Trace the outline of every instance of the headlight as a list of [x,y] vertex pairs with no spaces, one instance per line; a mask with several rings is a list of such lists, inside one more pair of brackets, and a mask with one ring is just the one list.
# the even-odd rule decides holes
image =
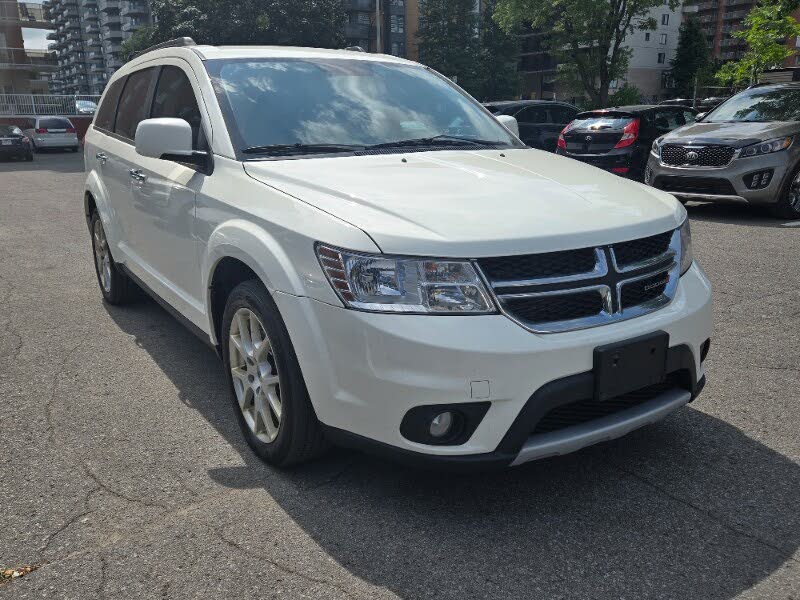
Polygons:
[[742,148],[740,154],[740,158],[752,157],[776,152],[785,150],[791,146],[793,141],[793,137],[785,137],[757,143]]
[[689,219],[687,216],[680,229],[681,252],[680,259],[680,272],[681,276],[689,270],[693,262],[693,254],[692,243]]
[[651,148],[651,152],[655,157],[660,158],[660,147],[661,143],[663,140],[663,136],[654,140],[652,145]]
[[470,262],[447,259],[419,259],[382,255],[371,255],[351,252],[319,244],[316,249],[318,258],[325,274],[337,294],[347,307],[374,312],[455,314],[485,314],[495,312],[494,305],[485,286]]

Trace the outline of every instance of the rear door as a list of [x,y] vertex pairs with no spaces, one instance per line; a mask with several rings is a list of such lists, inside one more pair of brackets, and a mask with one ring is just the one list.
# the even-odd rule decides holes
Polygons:
[[626,126],[636,118],[633,114],[610,111],[594,111],[596,112],[581,113],[577,115],[571,128],[565,133],[566,149],[567,153],[575,155],[601,155],[613,150],[622,137]]
[[131,73],[124,82],[117,108],[113,130],[104,141],[105,163],[102,167],[111,205],[119,228],[119,248],[124,253],[127,266],[137,271],[136,265],[140,265],[142,260],[140,254],[142,240],[135,214],[132,210],[132,171],[138,168],[138,160],[134,145],[134,138],[136,127],[147,115],[157,72],[156,68],[151,67]]
[[548,123],[548,111],[546,107],[538,105],[525,107],[514,115],[517,120],[522,141],[532,148],[545,149],[544,141],[542,134]]
[[543,144],[546,150],[554,152],[556,150],[558,138],[562,130],[574,119],[578,112],[577,109],[568,106],[556,105],[548,106],[549,119],[547,128],[542,133]]

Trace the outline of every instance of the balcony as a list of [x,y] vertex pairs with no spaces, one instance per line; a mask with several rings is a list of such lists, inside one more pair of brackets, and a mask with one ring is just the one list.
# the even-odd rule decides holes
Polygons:
[[361,23],[345,23],[344,32],[346,39],[376,39],[376,31],[373,25]]
[[117,27],[121,24],[121,20],[119,15],[115,14],[105,14],[101,20],[101,25],[106,26]]
[[102,29],[103,37],[107,40],[123,40],[123,35],[121,29],[109,27],[105,25]]
[[143,27],[146,23],[143,21],[127,21],[123,23],[121,28],[123,32],[132,33],[137,30]]
[[105,12],[117,13],[119,10],[119,0],[99,0],[98,5],[100,11]]
[[344,0],[344,9],[347,11],[366,11],[375,12],[375,0]]
[[0,6],[0,22],[11,22],[26,28],[43,29],[48,29],[52,28],[45,10],[42,5],[25,2],[10,3],[4,1]]
[[75,30],[80,29],[81,25],[80,20],[76,18],[77,19],[72,19],[65,22],[63,26],[65,30]]
[[150,13],[149,12],[147,5],[143,3],[127,1],[120,2],[120,16],[125,17],[144,16]]
[[100,33],[99,32],[99,26],[95,23],[88,23],[84,28],[84,33],[85,33],[89,36]]
[[56,71],[57,67],[54,57],[50,52],[38,50],[27,50],[23,48],[10,48],[0,47],[0,69],[5,70],[12,70],[34,72]]
[[98,21],[99,15],[98,11],[95,9],[88,9],[83,12],[82,20],[89,22],[94,22]]

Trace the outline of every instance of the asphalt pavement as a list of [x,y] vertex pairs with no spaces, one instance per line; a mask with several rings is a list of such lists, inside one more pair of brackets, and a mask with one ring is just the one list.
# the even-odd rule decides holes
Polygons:
[[696,402],[660,423],[610,443],[499,473],[458,476],[418,471],[353,452],[338,450],[318,462],[287,471],[275,470],[258,461],[241,440],[217,356],[149,299],[121,309],[104,305],[97,287],[82,204],[83,166],[80,154],[39,154],[33,163],[0,162],[0,570],[36,565],[34,572],[0,585],[0,598],[377,598],[436,599],[667,598],[671,599],[800,598],[800,228],[742,206],[690,205],[696,255],[716,287],[715,330],[704,393]]

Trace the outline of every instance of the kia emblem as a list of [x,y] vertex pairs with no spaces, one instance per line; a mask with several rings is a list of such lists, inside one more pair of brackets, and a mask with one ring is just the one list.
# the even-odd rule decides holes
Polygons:
[[694,162],[698,160],[699,156],[698,152],[693,151],[689,151],[686,155],[686,160],[689,162]]

